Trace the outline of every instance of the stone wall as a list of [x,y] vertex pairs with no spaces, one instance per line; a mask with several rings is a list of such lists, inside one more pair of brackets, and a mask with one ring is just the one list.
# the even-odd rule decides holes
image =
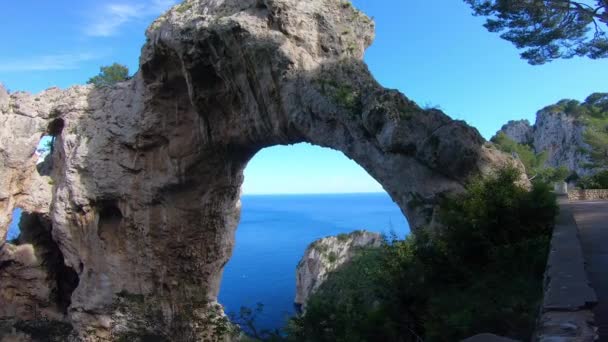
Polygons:
[[568,190],[568,199],[571,200],[608,200],[608,189],[590,189],[584,190],[580,189]]
[[560,198],[560,211],[553,233],[545,274],[545,289],[534,341],[595,341],[597,337],[597,329],[594,323],[594,316],[592,309],[597,302],[597,296],[587,277],[584,258],[576,224],[566,196]]

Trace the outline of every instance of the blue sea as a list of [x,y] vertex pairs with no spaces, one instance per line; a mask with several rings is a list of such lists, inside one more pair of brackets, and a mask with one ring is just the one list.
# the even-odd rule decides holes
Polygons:
[[307,246],[316,239],[341,233],[346,233],[359,229],[389,234],[393,232],[402,238],[409,232],[409,227],[399,208],[386,193],[367,194],[289,195],[246,195],[242,197],[242,208],[241,221],[236,232],[236,243],[233,255],[225,269],[220,291],[219,300],[226,308],[226,312],[238,313],[242,305],[253,309],[258,302],[264,305],[263,313],[255,320],[259,329],[274,329],[282,327],[288,317],[294,314],[293,302],[295,294],[295,269]]
[[11,224],[10,222],[7,234],[7,240],[11,240],[16,238],[20,235],[19,222],[21,217],[22,209],[18,208],[17,208],[13,210]]

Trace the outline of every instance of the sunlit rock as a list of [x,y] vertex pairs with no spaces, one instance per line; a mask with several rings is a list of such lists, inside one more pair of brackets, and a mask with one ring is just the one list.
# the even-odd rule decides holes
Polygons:
[[309,297],[315,292],[327,278],[328,274],[336,270],[349,261],[363,248],[369,248],[378,247],[382,244],[383,240],[380,234],[366,231],[356,231],[349,234],[341,234],[337,236],[332,236],[320,239],[315,241],[308,246],[296,269],[296,294],[294,303],[303,310]]
[[583,120],[550,106],[537,112],[535,125],[530,125],[527,120],[511,121],[502,127],[501,131],[516,142],[531,146],[536,153],[547,152],[546,166],[554,167],[563,166],[581,176],[593,174],[593,169],[589,167],[591,161],[586,151],[591,149],[585,141],[584,135],[586,126]]

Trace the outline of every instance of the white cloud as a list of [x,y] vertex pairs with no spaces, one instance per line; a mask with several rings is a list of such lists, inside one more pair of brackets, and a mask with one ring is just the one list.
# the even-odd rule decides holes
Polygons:
[[11,60],[0,60],[0,72],[12,72],[35,71],[62,70],[78,69],[81,63],[91,60],[97,59],[99,56],[89,53],[77,53],[75,54],[60,54],[36,56]]
[[120,27],[130,22],[142,19],[151,18],[159,15],[175,4],[177,0],[152,0],[147,2],[126,3],[128,2],[106,4],[96,15],[96,16],[86,29],[85,33],[90,36],[105,37],[111,36],[117,33]]

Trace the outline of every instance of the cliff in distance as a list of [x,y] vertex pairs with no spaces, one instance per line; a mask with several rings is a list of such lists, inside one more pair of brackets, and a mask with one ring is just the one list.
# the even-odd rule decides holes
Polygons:
[[588,97],[583,103],[573,100],[563,100],[553,105],[548,106],[537,112],[536,121],[533,126],[526,120],[511,121],[504,125],[499,132],[503,132],[510,138],[518,143],[531,146],[536,153],[547,152],[546,166],[554,167],[563,166],[580,176],[590,175],[597,171],[590,151],[594,151],[594,135],[601,135],[606,134],[605,126],[608,122],[604,122],[608,116],[608,94],[596,93]]

